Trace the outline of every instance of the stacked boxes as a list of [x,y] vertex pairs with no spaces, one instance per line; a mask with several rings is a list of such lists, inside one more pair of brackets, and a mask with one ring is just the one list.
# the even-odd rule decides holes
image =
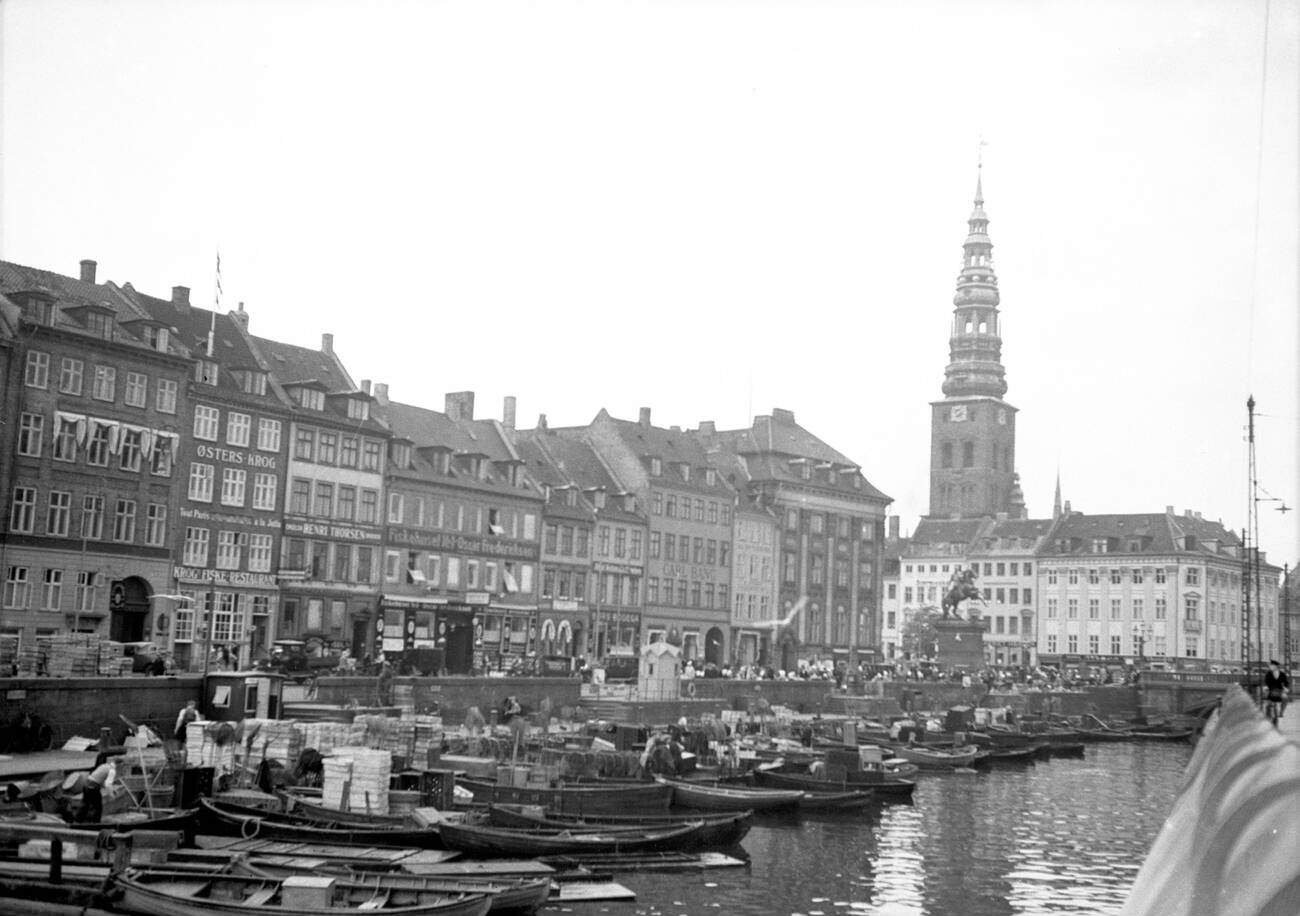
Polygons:
[[354,811],[387,814],[389,807],[389,787],[392,757],[390,752],[360,747],[337,747],[332,756],[324,760],[324,779],[322,802],[325,806]]

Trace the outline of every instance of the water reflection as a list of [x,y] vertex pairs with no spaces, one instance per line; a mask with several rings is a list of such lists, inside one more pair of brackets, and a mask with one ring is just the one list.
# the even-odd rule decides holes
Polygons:
[[752,862],[747,869],[698,873],[619,875],[619,880],[639,893],[636,904],[579,905],[572,912],[681,916],[722,912],[758,916],[786,913],[807,916],[948,916],[1005,916],[1009,914],[1116,914],[1179,788],[1192,747],[1180,744],[1110,744],[1090,746],[1085,757],[997,769],[974,775],[953,774],[921,777],[914,805],[891,805],[847,819],[765,820],[756,825],[743,844]]

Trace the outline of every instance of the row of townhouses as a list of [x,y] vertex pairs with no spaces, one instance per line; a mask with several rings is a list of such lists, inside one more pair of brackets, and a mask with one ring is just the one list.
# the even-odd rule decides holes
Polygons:
[[497,420],[476,417],[473,392],[448,393],[440,411],[391,399],[386,384],[352,380],[327,333],[316,350],[254,336],[244,306],[225,314],[193,305],[184,286],[165,299],[96,278],[97,264],[83,260],[78,278],[0,262],[0,369],[4,374],[3,519],[0,636],[20,644],[73,630],[165,645],[182,665],[194,666],[222,646],[247,662],[279,638],[300,638],[360,657],[433,648],[437,665],[456,672],[512,666],[525,658],[630,656],[644,641],[671,637],[699,662],[795,665],[797,658],[869,659],[877,644],[886,497],[866,480],[857,464],[799,426],[792,412],[777,409],[740,431],[655,426],[646,407],[635,421],[600,413],[583,427],[518,429],[512,397]]

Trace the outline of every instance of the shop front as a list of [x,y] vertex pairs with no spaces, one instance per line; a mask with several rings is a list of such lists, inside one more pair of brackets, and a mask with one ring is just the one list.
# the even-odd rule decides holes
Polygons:
[[215,661],[225,666],[247,667],[264,655],[274,632],[271,616],[278,599],[278,582],[271,574],[175,566],[173,570],[177,597],[159,596],[155,602],[155,629],[161,635],[170,630],[170,644],[176,664],[179,668],[202,669],[206,655],[210,669]]
[[538,614],[539,623],[537,652],[544,657],[562,656],[574,658],[581,654],[575,639],[575,632],[579,634],[583,632],[582,622],[587,619],[588,612],[584,604],[575,599],[543,599],[539,607]]
[[381,614],[376,624],[377,649],[400,671],[408,670],[425,674],[470,674],[474,663],[474,635],[476,627],[475,606],[453,602],[446,598],[403,595],[384,595],[381,599]]
[[536,660],[539,631],[537,606],[499,602],[492,594],[485,592],[468,592],[465,597],[468,604],[478,609],[479,618],[475,625],[475,669],[483,671],[497,670],[522,673]]

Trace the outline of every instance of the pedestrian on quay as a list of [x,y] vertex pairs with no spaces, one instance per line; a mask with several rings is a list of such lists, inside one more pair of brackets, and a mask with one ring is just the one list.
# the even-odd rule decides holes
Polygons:
[[102,753],[96,757],[96,765],[86,778],[82,786],[82,803],[79,821],[86,823],[99,823],[103,816],[103,789],[114,782],[116,777],[117,758]]
[[1263,682],[1267,702],[1277,703],[1279,707],[1277,715],[1280,719],[1284,715],[1290,686],[1290,679],[1288,674],[1280,669],[1280,664],[1275,658],[1269,661],[1269,670],[1264,674]]
[[187,727],[192,722],[202,721],[201,714],[197,711],[197,702],[191,698],[179,712],[174,730],[174,738],[183,745],[186,741]]

